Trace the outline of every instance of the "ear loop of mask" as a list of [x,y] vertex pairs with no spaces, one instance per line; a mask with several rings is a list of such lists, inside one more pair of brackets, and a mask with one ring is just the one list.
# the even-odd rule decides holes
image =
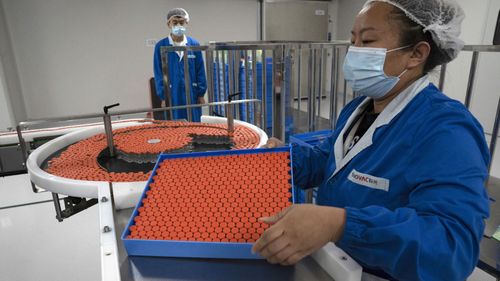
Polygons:
[[401,78],[401,76],[403,76],[408,70],[409,69],[405,69],[401,74],[396,77]]
[[408,45],[400,47],[394,49],[388,50],[385,52],[388,53],[396,51],[401,50],[408,48],[413,47],[413,45]]
[[[402,50],[408,48],[413,47],[413,45],[407,45],[405,46],[404,46],[390,50],[386,51],[386,53],[392,52],[395,51]],[[399,78],[405,74],[408,70],[409,69],[405,69],[401,74],[397,76]]]

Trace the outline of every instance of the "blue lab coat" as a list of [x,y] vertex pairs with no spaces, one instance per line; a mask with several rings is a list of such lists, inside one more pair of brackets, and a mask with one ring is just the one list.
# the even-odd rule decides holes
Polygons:
[[[172,106],[186,105],[185,85],[184,74],[184,61],[186,53],[180,61],[179,56],[176,52],[168,52],[168,67],[171,98],[172,100]],[[188,60],[190,84],[191,84],[190,90],[191,104],[198,104],[198,98],[204,96],[206,89],[206,78],[203,59],[201,51],[189,51],[187,55]],[[156,44],[154,54],[154,73],[156,92],[161,100],[165,100],[165,93],[164,89],[163,76],[160,47],[165,46],[172,46],[167,37],[161,40]],[[173,115],[174,119],[187,119],[187,110],[173,110]],[[201,108],[192,108],[192,121],[199,122],[201,115]],[[194,39],[187,36],[187,46],[197,46],[200,44]]]
[[479,246],[485,225],[484,221],[489,215],[489,203],[484,184],[488,174],[487,167],[490,159],[482,128],[478,122],[462,104],[449,98],[442,93],[424,77],[418,81],[389,104],[362,138],[343,159],[343,134],[354,118],[366,104],[373,101],[365,97],[356,98],[344,108],[339,117],[336,128],[328,139],[315,147],[296,144],[292,144],[292,152],[295,184],[303,188],[319,187],[317,201],[319,205],[342,207],[346,209],[346,222],[343,236],[336,244],[356,260],[368,271],[377,272],[377,275],[403,280],[464,280],[473,270],[478,260]]

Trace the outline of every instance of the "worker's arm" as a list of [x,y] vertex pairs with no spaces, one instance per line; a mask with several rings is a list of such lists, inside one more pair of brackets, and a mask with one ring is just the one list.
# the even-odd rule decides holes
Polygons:
[[324,173],[325,167],[328,161],[329,157],[333,157],[333,145],[334,141],[333,137],[329,137],[316,146],[312,146],[305,144],[292,143],[292,153],[294,174],[293,178],[295,186],[305,189],[316,187],[324,180]]
[[334,143],[338,137],[342,138],[339,134],[350,116],[364,98],[362,98],[358,98],[347,104],[340,114],[336,126],[336,128],[329,137],[316,146],[292,144],[292,150],[294,181],[294,185],[304,189],[318,187],[325,178],[325,168],[330,158],[334,162]]
[[[318,145],[314,146],[304,143],[291,143],[292,154],[293,162],[294,176],[293,178],[295,186],[304,189],[312,188],[318,186],[324,178],[323,171],[333,149],[333,144],[334,140],[333,137],[329,137]],[[284,146],[286,144],[277,138],[271,137],[262,148],[272,148]]]
[[156,92],[157,95],[162,101],[165,100],[164,89],[163,76],[162,65],[160,47],[160,42],[158,42],[155,47],[153,60],[154,62],[154,76]]
[[411,187],[408,197],[408,203],[405,207],[392,210],[379,206],[370,206],[363,208],[346,208],[346,221],[343,235],[337,245],[358,261],[372,268],[382,269],[396,279],[401,280],[464,280],[470,275],[478,260],[480,240],[483,234],[485,218],[489,216],[489,204],[484,185],[487,175],[487,167],[489,156],[482,130],[475,120],[465,114],[451,113],[425,123],[425,128],[415,135],[414,145],[408,155],[405,175]]

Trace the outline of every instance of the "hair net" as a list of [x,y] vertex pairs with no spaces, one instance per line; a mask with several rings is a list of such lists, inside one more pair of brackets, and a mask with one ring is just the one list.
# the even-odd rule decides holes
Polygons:
[[404,12],[408,18],[424,28],[424,32],[430,32],[433,40],[440,49],[442,53],[448,56],[447,62],[453,60],[464,46],[464,42],[459,37],[461,30],[461,24],[465,16],[464,12],[455,0],[369,0],[365,3],[365,7],[372,2],[385,2],[398,8]]
[[189,23],[189,15],[185,9],[181,8],[173,8],[175,9],[171,9],[167,14],[167,22],[173,17],[181,17],[185,19],[187,23],[188,21]]

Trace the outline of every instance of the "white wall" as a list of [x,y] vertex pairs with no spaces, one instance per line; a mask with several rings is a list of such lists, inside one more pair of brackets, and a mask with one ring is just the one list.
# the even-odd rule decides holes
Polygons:
[[[493,77],[500,77],[500,69],[498,66],[500,62],[500,53],[484,53],[480,55],[471,104],[471,110],[474,114],[481,122],[487,132],[491,132],[495,109],[500,93],[495,93],[496,89],[500,89],[500,80]],[[491,45],[497,16],[500,8],[500,0],[482,0],[478,1],[458,0],[458,1],[466,13],[466,17],[462,25],[462,33],[461,37],[467,45]],[[445,89],[446,94],[463,102],[465,98],[472,54],[472,52],[462,51],[458,58],[449,64],[449,68],[446,74]]]
[[165,17],[168,10],[174,7],[184,7],[190,13],[191,21],[187,33],[202,42],[233,40],[257,40],[257,28],[258,2],[254,0],[150,0],[146,1],[126,0],[46,0],[42,1],[20,0],[2,0],[10,32],[26,107],[29,118],[39,118],[97,112],[102,110],[103,105],[120,102],[122,110],[149,106],[149,88],[148,79],[153,76],[152,69],[153,47],[146,47],[146,39],[160,39],[168,35]]
[[366,1],[367,0],[338,0],[338,17],[337,36],[336,40],[350,40],[351,36],[351,32],[355,17],[359,12]]
[[4,77],[4,73],[1,61],[0,62],[0,132],[5,130],[10,127],[15,127],[15,123],[11,108],[11,104],[10,99],[8,95],[7,88]]
[[20,85],[16,63],[14,57],[12,45],[3,7],[1,0],[0,3],[0,81],[0,130],[13,126],[15,123],[26,120],[26,111]]
[[[492,132],[493,123],[496,109],[500,95],[500,52],[498,53],[484,53],[480,54],[476,76],[475,85],[473,89],[473,98],[471,102],[471,111],[479,118],[488,134]],[[490,0],[488,5],[486,5],[483,17],[487,19],[483,27],[483,34],[478,34],[482,37],[478,39],[479,44],[484,44],[491,45],[493,40],[497,17],[500,10],[500,0]]]
[[328,7],[329,23],[328,31],[331,32],[331,39],[333,40],[337,38],[338,36],[338,29],[339,15],[338,11],[339,9],[339,0],[331,0]]

